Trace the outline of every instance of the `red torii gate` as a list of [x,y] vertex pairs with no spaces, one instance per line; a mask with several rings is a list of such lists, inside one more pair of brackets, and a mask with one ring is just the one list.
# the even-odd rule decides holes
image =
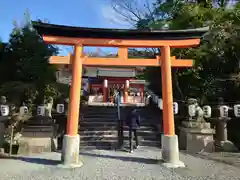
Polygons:
[[[194,64],[192,60],[179,60],[174,57],[171,57],[170,48],[185,48],[197,46],[200,44],[200,39],[203,34],[207,32],[208,28],[184,30],[161,31],[157,30],[134,30],[112,29],[88,28],[66,26],[43,23],[32,21],[33,26],[42,37],[45,42],[50,44],[69,45],[74,46],[74,51],[73,55],[67,56],[53,56],[49,59],[51,64],[72,64],[72,84],[70,94],[70,99],[67,126],[67,133],[64,137],[63,143],[62,158],[63,164],[68,166],[75,167],[81,166],[83,164],[79,160],[79,150],[80,138],[78,134],[78,129],[80,102],[81,81],[82,69],[82,65],[117,66],[161,66],[162,76],[163,117],[164,134],[162,138],[162,158],[166,166],[171,167],[183,167],[184,165],[179,159],[178,137],[175,133],[173,110],[172,82],[171,67],[190,67]],[[91,58],[83,55],[83,46],[119,47],[118,57],[114,58]],[[136,59],[128,58],[128,47],[143,48],[160,48],[161,55],[156,57],[156,59]]]

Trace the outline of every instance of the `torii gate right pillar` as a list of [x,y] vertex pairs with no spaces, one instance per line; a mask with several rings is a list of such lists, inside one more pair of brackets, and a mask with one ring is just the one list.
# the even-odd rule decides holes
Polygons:
[[172,82],[171,67],[171,60],[170,47],[168,46],[165,46],[161,47],[161,67],[162,83],[162,87],[163,109],[163,124],[164,134],[162,137],[162,160],[165,162],[164,165],[171,168],[180,167],[184,167],[184,163],[182,163],[179,159],[179,154],[178,137],[175,133],[174,123],[173,106]]

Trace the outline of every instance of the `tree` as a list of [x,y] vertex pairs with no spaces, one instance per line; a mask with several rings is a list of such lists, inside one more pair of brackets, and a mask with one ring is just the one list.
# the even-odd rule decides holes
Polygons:
[[26,82],[31,83],[46,83],[50,82],[55,81],[55,71],[53,66],[49,65],[48,60],[51,55],[55,55],[58,53],[58,49],[51,45],[46,45],[41,38],[37,35],[36,31],[31,28],[31,24],[29,23],[24,25],[24,27],[20,28],[16,27],[14,28],[12,34],[11,32],[8,48],[10,52],[10,58],[6,61],[10,62],[8,63],[9,73],[12,73],[7,76],[12,78],[10,80]]
[[[195,28],[208,25],[210,26],[210,30],[202,42],[202,44],[198,49],[174,50],[173,53],[178,56],[186,57],[195,59],[195,67],[187,70],[179,70],[177,76],[185,97],[191,95],[199,97],[203,100],[218,96],[223,96],[227,99],[231,99],[230,94],[225,92],[230,90],[226,90],[226,86],[230,82],[225,80],[223,84],[220,80],[224,80],[233,73],[237,73],[239,70],[239,60],[237,51],[234,47],[238,46],[239,32],[238,28],[240,24],[237,15],[238,10],[236,8],[232,9],[222,8],[215,8],[210,6],[206,8],[205,6],[196,4],[184,4],[181,10],[177,10],[178,17],[169,21],[170,27],[173,29],[183,29],[183,25],[189,28]],[[230,83],[237,83],[233,81]]]
[[[175,98],[183,100],[189,96],[196,96],[203,100],[208,98],[222,95],[226,95],[224,86],[222,80],[234,73],[238,72],[239,54],[236,48],[238,47],[239,31],[239,19],[238,14],[239,10],[238,6],[239,3],[235,4],[234,8],[228,8],[227,1],[221,0],[212,1],[208,0],[203,1],[171,0],[166,1],[156,0],[153,7],[153,12],[152,16],[155,20],[149,19],[147,15],[136,23],[138,28],[159,29],[180,29],[197,28],[206,26],[210,26],[210,30],[203,40],[200,47],[196,49],[173,49],[171,53],[179,58],[191,58],[195,60],[195,65],[193,68],[185,69],[173,69],[173,88]],[[145,72],[146,77],[150,82],[153,88],[157,93],[161,93],[161,78],[159,68],[147,68]],[[237,87],[238,81],[231,81],[233,87]],[[224,85],[228,82],[224,81]]]

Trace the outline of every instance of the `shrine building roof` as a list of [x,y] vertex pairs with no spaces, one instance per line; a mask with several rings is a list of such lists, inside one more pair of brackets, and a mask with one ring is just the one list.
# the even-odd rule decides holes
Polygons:
[[199,39],[208,31],[208,27],[199,28],[195,29],[175,30],[164,30],[140,29],[142,30],[136,29],[120,29],[98,28],[79,27],[60,25],[38,22],[36,21],[32,21],[32,24],[39,34],[40,35],[65,37],[84,38],[91,38],[114,39],[127,39],[132,40],[130,39],[141,40],[172,40],[195,39]]

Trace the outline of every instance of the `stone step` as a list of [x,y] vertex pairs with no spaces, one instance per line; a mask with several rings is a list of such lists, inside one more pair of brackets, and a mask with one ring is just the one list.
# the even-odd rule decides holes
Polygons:
[[[142,141],[138,144],[141,146],[156,147],[162,148],[161,147],[161,143],[160,142],[150,141]],[[124,143],[124,147],[129,147],[130,145],[129,146],[129,141],[125,141]]]
[[117,143],[117,140],[97,140],[99,141],[93,140],[89,140],[87,141],[80,141],[80,146],[111,146]]
[[80,123],[85,123],[86,121],[86,123],[90,122],[90,123],[94,122],[98,123],[99,122],[109,123],[110,121],[110,123],[113,122],[117,122],[116,118],[103,118],[105,119],[101,118],[87,118],[89,119],[84,119],[81,121],[80,119]]
[[[98,127],[105,126],[103,127],[108,126],[118,126],[118,121],[81,121],[80,123],[80,127],[89,127],[89,126],[94,127]],[[149,122],[141,122],[141,126],[146,127],[152,127],[151,123],[150,125]],[[126,125],[125,127],[127,127]]]
[[[99,115],[93,116],[95,115],[86,115],[82,116],[84,120],[88,121],[87,120],[95,119],[97,120],[106,119],[111,120],[109,119],[116,120],[117,120],[117,114],[115,115],[108,115],[110,116],[106,115],[102,115],[104,116]],[[141,122],[144,121],[151,121],[156,119],[158,118],[149,117],[147,117],[141,116]],[[120,116],[121,119],[125,120],[127,118],[124,116]],[[157,119],[159,119],[160,122],[160,118]]]
[[[118,108],[116,107],[112,108],[100,108],[99,109],[97,108],[88,109],[90,108],[83,109],[80,109],[80,111],[85,112],[112,112],[117,111]],[[139,108],[138,111],[139,113],[144,112],[153,112],[149,109],[150,110],[143,108]],[[120,111],[126,112],[130,112],[130,109],[126,108],[120,107]]]
[[98,131],[113,131],[117,130],[117,126],[107,126],[103,127],[105,126],[95,127],[90,127],[92,126],[88,127],[82,127],[82,126],[78,129],[80,133],[83,131],[93,131],[91,132]]
[[[79,111],[83,113],[95,114],[99,113],[97,114],[111,114],[117,112],[117,108],[109,110],[105,109],[100,109],[100,110],[98,109],[88,110],[89,109],[85,110]],[[120,109],[120,112],[127,112],[125,111]]]
[[[80,126],[79,132],[80,130],[80,132],[83,131],[106,131],[113,130],[117,130],[117,126],[96,126],[98,127],[94,126],[87,126],[89,127]],[[147,131],[155,131],[155,129],[153,127],[149,126],[141,126],[139,129],[140,132],[142,130]],[[129,128],[125,126],[124,125],[124,130],[128,130]]]
[[[116,147],[117,143],[117,140],[113,140],[97,141],[94,140],[90,141],[80,141],[80,147],[83,146],[81,147],[92,146],[98,146],[103,147],[104,145],[107,149],[107,146],[110,150],[112,147]],[[147,140],[148,141],[142,141],[138,144],[141,146],[149,146],[160,147],[160,143],[155,141],[151,141]],[[125,141],[124,142],[124,146],[129,146],[129,142],[127,140]],[[133,142],[134,144],[134,141]]]
[[98,114],[95,115],[91,114],[87,114],[86,116],[86,114],[82,116],[84,119],[89,119],[93,118],[104,119],[104,118],[109,119],[117,119],[117,114],[111,115],[112,114],[108,115],[99,115],[101,114],[97,115]]
[[[89,116],[83,115],[85,116],[82,116],[85,121],[90,120],[99,120],[99,121],[103,119],[104,121],[104,119],[111,120],[117,120],[118,118],[118,116],[117,115],[105,116],[99,116],[87,115]],[[141,117],[141,122],[144,121],[151,121],[156,119],[157,118],[147,117]],[[120,116],[120,119],[124,120],[127,118],[124,116]]]
[[89,146],[81,145],[80,146],[80,152],[84,150],[84,151],[87,150],[98,150],[96,149],[103,150],[110,150],[115,149],[115,147],[111,147],[102,145],[103,146],[97,145],[99,146],[95,146],[87,145]]
[[[116,107],[112,109],[90,109],[80,110],[80,112],[91,113],[97,113],[95,112],[100,113],[112,113],[117,112],[117,107]],[[142,114],[147,113],[145,114],[152,113],[151,111],[142,109],[140,109],[139,108],[138,113]],[[120,108],[120,112],[127,113],[128,113],[130,112],[131,111],[123,108]]]
[[[100,121],[96,120],[81,120],[83,121],[79,121],[80,127],[85,126],[83,127],[88,126],[95,126],[93,127],[108,125],[106,126],[113,125],[113,126],[116,125],[116,127],[119,123],[119,121],[117,120],[98,120]],[[152,123],[148,121],[142,121],[141,123],[140,121],[140,126],[147,127],[153,127],[153,123]],[[123,121],[124,126],[127,127],[125,123]]]
[[[83,138],[81,137],[88,138],[86,137],[93,138],[114,138],[118,136],[118,132],[116,130],[114,133],[98,134],[91,133],[87,132],[80,133],[80,137]],[[141,137],[146,138],[150,137],[148,138],[159,138],[160,136],[160,134],[155,132],[151,132],[149,133],[141,132],[142,131],[138,132],[138,136]],[[129,137],[129,133],[128,131],[124,131],[123,133],[124,137]]]
[[[112,140],[110,141],[114,140],[117,141],[118,139],[117,135],[110,135],[106,136],[97,136],[99,137],[95,136],[97,137],[87,136],[80,136],[80,140],[83,141],[89,142],[90,141],[105,141]],[[156,137],[157,136],[139,136],[139,140],[140,142],[145,141],[149,141],[160,142],[161,139]],[[128,136],[124,136],[124,140],[128,140],[129,138]]]
[[[112,149],[117,146],[118,139],[117,135],[118,135],[117,107],[110,107],[90,106],[83,109],[81,114],[84,120],[80,121],[80,126],[79,130],[81,141],[81,149]],[[139,130],[138,129],[138,134],[141,146],[149,146],[160,147],[161,137],[155,130],[155,128],[151,125],[154,120],[159,117],[154,116],[150,110],[151,109],[143,108],[139,108],[139,113],[141,117],[141,126]],[[127,126],[124,126],[124,146],[128,146],[129,142],[128,143],[129,129]],[[124,119],[129,111],[129,107],[121,107],[121,118]]]
[[[116,145],[112,147],[106,146],[80,146],[80,154],[81,152],[81,151],[94,150],[115,150],[119,149],[117,147],[117,145]],[[150,147],[148,146],[141,145],[139,149],[143,149],[141,148],[145,149]],[[125,151],[129,150],[129,146],[128,148],[129,145],[124,145],[124,149]],[[155,148],[156,148],[156,147],[160,149],[162,147],[159,145],[155,146],[150,146]]]
[[[106,111],[102,110],[104,111],[84,111],[80,112],[80,114],[87,115],[112,115],[117,114],[117,110],[111,111]],[[139,115],[142,116],[152,116],[153,113],[151,112],[139,112]],[[125,111],[120,110],[120,113],[123,115],[127,115],[127,112]]]
[[91,131],[85,130],[87,131],[80,131],[80,135],[84,135],[88,136],[93,135],[109,135],[117,133],[117,130],[109,130],[103,131],[105,130],[99,130]]
[[[99,136],[109,136],[116,135],[118,134],[117,130],[113,131],[82,131],[80,132],[80,136],[94,136],[92,137]],[[139,137],[140,136],[154,136],[156,137],[161,135],[157,132],[153,131],[146,130],[148,131],[140,130],[138,132]],[[128,136],[129,132],[129,131],[126,130],[122,133],[124,133],[124,136]]]
[[92,125],[96,126],[109,125],[117,125],[117,121],[112,121],[114,120],[110,121],[103,121],[105,120],[101,121],[87,121],[85,120],[80,123],[81,127],[83,125]]

